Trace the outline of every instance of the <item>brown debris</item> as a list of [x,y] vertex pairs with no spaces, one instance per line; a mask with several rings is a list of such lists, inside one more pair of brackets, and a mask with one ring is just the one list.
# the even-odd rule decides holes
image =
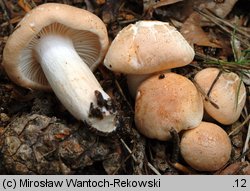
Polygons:
[[18,0],[18,4],[26,13],[30,11],[32,8],[26,0]]
[[220,175],[250,175],[250,166],[249,162],[237,162],[235,163],[234,163],[230,165],[222,171],[221,171]]
[[165,6],[176,3],[184,0],[161,0],[157,1],[153,0],[143,0],[143,9],[144,13],[147,13],[152,15],[152,13],[154,10],[155,9],[159,8],[163,6]]
[[[89,132],[81,125],[77,124],[68,126],[54,118],[33,114],[35,115],[23,115],[12,120],[1,135],[0,147],[3,154],[3,163],[5,168],[8,173],[23,174],[71,174],[80,169],[94,164],[94,162],[107,160],[111,157],[110,154],[114,154],[119,146],[119,145],[112,143],[116,140],[101,139]],[[115,168],[121,156],[118,157]],[[123,153],[117,153],[120,155]]]
[[189,17],[184,23],[182,26],[180,31],[181,33],[189,43],[193,45],[194,44],[200,46],[204,46],[216,48],[221,48],[220,43],[217,41],[216,43],[216,39],[209,38],[208,34],[205,33],[201,26],[201,17],[198,13],[194,12]]
[[[133,120],[134,114],[134,101],[129,95],[124,74],[113,74],[101,65],[95,73],[103,88],[117,101],[117,106],[121,111],[120,128],[113,134],[104,137],[95,132],[90,131],[84,124],[80,123],[69,114],[52,93],[26,90],[13,84],[8,78],[0,65],[0,145],[1,151],[0,174],[162,174],[166,175],[183,174],[210,174],[206,172],[197,172],[188,166],[178,154],[178,136],[174,141],[164,142],[147,139],[138,133]],[[188,41],[193,44],[196,52],[196,59],[188,66],[175,69],[174,72],[184,75],[191,79],[200,69],[213,66],[226,71],[235,71],[243,76],[244,83],[248,81],[249,76],[242,72],[250,70],[249,62],[250,58],[249,54],[241,52],[250,48],[250,12],[244,7],[249,7],[245,0],[158,0],[75,0],[51,0],[47,2],[64,3],[91,11],[97,15],[105,22],[111,42],[120,30],[124,27],[139,20],[157,20],[169,22],[177,27]],[[249,99],[240,118],[235,124],[222,126],[228,133],[233,146],[230,162],[214,174],[235,174],[250,175],[250,155],[249,148],[243,153],[244,145],[249,144],[246,139],[250,116]],[[23,16],[34,7],[44,3],[44,0],[24,0],[12,1],[2,0],[0,4],[0,64],[2,60],[2,52],[7,39]],[[248,61],[243,64],[235,64],[234,53]],[[100,106],[107,105],[97,93]],[[231,48],[236,43],[236,52]],[[245,83],[249,91],[249,83]],[[102,116],[95,112],[91,114]]]

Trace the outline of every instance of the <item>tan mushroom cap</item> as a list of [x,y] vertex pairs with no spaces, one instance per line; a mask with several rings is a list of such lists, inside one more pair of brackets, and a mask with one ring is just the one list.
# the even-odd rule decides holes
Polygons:
[[226,132],[222,128],[215,124],[206,122],[202,122],[199,126],[193,129],[188,130],[184,132],[181,139],[180,148],[181,153],[185,161],[193,168],[200,171],[214,171],[219,169],[225,165],[230,158],[231,150],[232,149],[230,140]]
[[145,74],[152,73],[169,69],[183,66],[189,64],[193,60],[194,56],[194,51],[184,38],[176,29],[165,22],[155,21],[140,21],[134,24],[131,24],[121,30],[111,44],[104,61],[105,66],[111,70],[117,72],[125,73],[130,74]]
[[[219,122],[223,124],[230,124],[234,123],[238,119],[245,104],[246,98],[246,89],[243,83],[237,74],[230,72],[223,72],[219,77],[212,89],[209,95],[210,100],[214,102],[219,108],[214,107],[209,101],[204,100],[204,107],[207,113],[213,118]],[[218,68],[206,68],[197,73],[195,77],[195,80],[204,92],[207,93],[220,71]]]
[[93,71],[102,60],[108,48],[108,40],[107,31],[104,23],[95,15],[85,10],[67,5],[54,3],[47,3],[39,6],[30,11],[20,22],[13,33],[9,38],[6,44],[3,54],[3,65],[9,77],[16,83],[27,88],[38,89],[50,89],[49,85],[43,73],[39,63],[37,63],[35,54],[32,49],[35,45],[41,36],[48,34],[48,33],[59,34],[66,36],[72,39],[74,46],[80,57],[89,65]]
[[172,73],[162,73],[149,78],[146,80],[139,86],[136,98],[135,109],[135,123],[138,130],[144,135],[149,138],[161,140],[169,140],[171,137],[169,132],[172,127],[178,132],[186,129],[193,128],[199,125],[202,119],[203,115],[203,104],[201,95],[191,81],[185,77],[178,74]]

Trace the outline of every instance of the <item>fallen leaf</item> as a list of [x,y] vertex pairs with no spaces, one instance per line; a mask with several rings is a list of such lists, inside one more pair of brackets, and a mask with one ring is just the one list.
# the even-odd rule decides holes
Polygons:
[[230,165],[222,171],[221,170],[220,175],[237,175],[235,174],[239,175],[241,174],[242,175],[250,175],[250,166],[249,162],[238,162],[234,163]]
[[208,2],[206,1],[199,6],[199,8],[205,8],[209,10],[221,18],[225,18],[230,12],[234,6],[235,4],[238,0],[224,0],[223,2],[219,3],[215,1],[208,1]]
[[220,17],[220,18],[224,18],[230,13],[234,6],[237,1],[238,0],[224,0],[219,2],[218,0],[185,0],[178,6],[171,7],[171,10],[163,10],[166,12],[165,14],[180,21],[182,21],[184,20],[190,15],[194,12],[194,8],[203,9],[207,9],[211,11],[214,14]]
[[200,22],[201,24],[201,17],[198,13],[194,12],[190,15],[190,16],[184,23],[182,26],[180,31],[181,33],[184,37],[191,45],[195,44],[199,46],[206,46],[216,48],[221,48],[220,43],[218,42],[212,42],[212,39],[210,39],[207,33],[205,33],[201,27]]
[[173,4],[184,0],[143,0],[143,5],[144,13],[150,11],[150,12],[157,8],[168,5]]

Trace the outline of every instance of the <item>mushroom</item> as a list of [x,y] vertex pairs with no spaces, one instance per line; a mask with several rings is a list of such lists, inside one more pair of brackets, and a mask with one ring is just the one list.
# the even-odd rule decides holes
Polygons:
[[219,169],[225,165],[230,158],[231,150],[232,148],[230,140],[226,132],[219,126],[215,124],[206,122],[202,122],[199,126],[193,129],[188,130],[183,133],[180,144],[180,148],[181,154],[185,161],[193,168],[199,171],[215,171]]
[[155,73],[147,74],[142,74],[138,75],[134,74],[127,74],[126,77],[128,88],[129,92],[132,97],[133,98],[135,99],[136,98],[137,90],[141,83],[150,77],[154,75],[162,74],[163,73],[167,72],[171,72],[171,70],[167,70],[163,71],[160,71]]
[[102,60],[108,48],[108,39],[106,27],[102,21],[95,15],[85,10],[62,4],[52,3],[48,3],[39,6],[29,12],[20,22],[11,36],[9,37],[3,52],[3,66],[11,80],[23,87],[33,89],[50,90],[51,88],[62,103],[75,118],[86,122],[91,126],[102,132],[112,132],[116,127],[116,113],[111,106],[111,102],[110,98],[104,91],[92,72]]
[[242,81],[237,74],[232,72],[228,72],[222,71],[221,74],[219,68],[207,68],[200,71],[196,74],[194,79],[200,87],[206,95],[207,93],[210,101],[204,98],[204,107],[207,113],[213,118],[217,121],[221,123],[226,125],[231,124],[238,120],[238,119],[245,104],[246,98],[246,89]]
[[128,88],[129,92],[133,99],[134,97],[135,99],[137,92],[137,90],[139,86],[142,82],[154,74],[143,74],[139,75],[133,74],[129,74],[126,76]]
[[200,94],[194,85],[190,80],[185,77],[178,74],[172,73],[164,73],[152,76],[146,80],[139,86],[135,102],[135,123],[138,130],[144,135],[149,138],[165,141],[171,139],[170,131],[173,127],[177,133],[186,129],[193,128],[199,125],[202,119],[203,115],[203,105],[202,98]]
[[[139,21],[134,24],[131,24],[121,30],[111,44],[104,60],[104,65],[109,69],[115,72],[119,72],[127,74],[128,80],[128,85],[132,91],[131,94],[135,96],[134,90],[138,86],[137,82],[150,76],[153,74],[173,68],[184,66],[190,63],[194,57],[194,51],[181,34],[173,27],[166,22],[156,21]],[[138,81],[135,77],[138,76]]]

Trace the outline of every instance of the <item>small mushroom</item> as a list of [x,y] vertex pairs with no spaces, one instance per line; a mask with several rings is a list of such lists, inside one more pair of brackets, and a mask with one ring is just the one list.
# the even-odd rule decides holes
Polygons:
[[[107,31],[104,23],[95,15],[85,10],[62,4],[52,3],[48,3],[39,6],[28,13],[20,22],[11,36],[9,37],[3,52],[3,65],[9,77],[16,83],[26,88],[48,90],[52,89],[62,103],[74,117],[80,120],[85,121],[91,126],[102,132],[112,132],[116,127],[116,119],[115,112],[110,107],[110,98],[104,91],[92,72],[102,60],[108,48],[108,40]],[[91,109],[96,111],[99,115],[94,115],[90,111]],[[102,100],[97,101],[97,97]]]
[[237,74],[230,72],[226,72],[222,71],[221,74],[219,68],[207,68],[202,70],[195,75],[195,80],[200,87],[208,96],[210,100],[204,99],[204,107],[207,113],[213,118],[217,121],[221,123],[226,125],[231,124],[238,120],[238,119],[245,104],[246,98],[246,89],[243,83]]
[[135,103],[135,122],[136,126],[140,132],[144,135],[149,138],[161,140],[163,141],[171,139],[170,131],[172,128],[179,132],[186,129],[193,128],[199,125],[202,119],[203,115],[203,105],[202,98],[200,94],[194,85],[190,80],[185,77],[178,74],[172,73],[162,73],[164,74],[155,75],[142,82],[138,89],[136,98]]
[[[134,24],[131,24],[121,30],[111,44],[104,61],[104,65],[112,71],[128,74],[128,85],[130,88],[132,96],[135,96],[134,90],[138,86],[137,82],[152,75],[153,74],[173,68],[180,67],[188,64],[194,59],[194,51],[181,34],[173,27],[166,22],[154,21],[139,21]],[[138,74],[138,80],[135,78]]]
[[231,150],[232,148],[230,140],[226,132],[222,128],[215,124],[206,122],[202,122],[199,126],[193,129],[188,130],[184,132],[181,139],[180,148],[181,154],[186,162],[193,168],[199,171],[215,171],[219,169],[225,165],[230,158]]

